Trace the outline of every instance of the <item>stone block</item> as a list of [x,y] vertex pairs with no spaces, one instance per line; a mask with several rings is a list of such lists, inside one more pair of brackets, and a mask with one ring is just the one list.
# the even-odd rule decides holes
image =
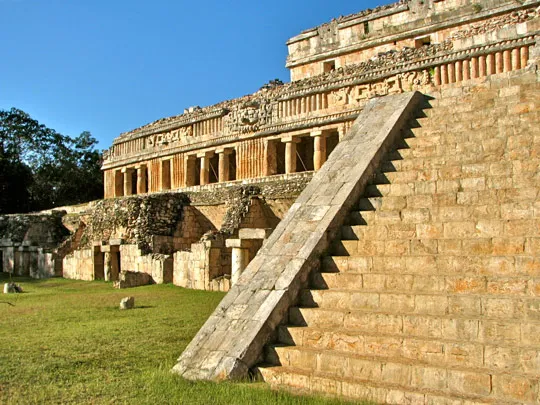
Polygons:
[[448,389],[453,392],[467,395],[488,396],[491,392],[491,377],[489,374],[469,372],[453,371],[448,371]]
[[120,305],[119,306],[121,310],[133,309],[135,304],[135,298],[133,297],[125,297],[120,301]]
[[538,381],[539,380],[525,377],[508,375],[493,375],[493,393],[497,399],[509,401],[518,401],[521,403],[534,403],[538,401]]
[[114,283],[114,287],[119,289],[136,287],[155,283],[152,278],[149,274],[141,272],[126,271],[122,270],[119,276],[119,280]]

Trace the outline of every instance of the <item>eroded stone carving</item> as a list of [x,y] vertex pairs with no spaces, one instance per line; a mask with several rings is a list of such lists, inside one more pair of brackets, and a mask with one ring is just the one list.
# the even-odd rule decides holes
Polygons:
[[164,145],[165,146],[177,143],[181,141],[184,138],[193,136],[193,129],[191,125],[186,127],[182,127],[169,132],[149,136],[147,139],[147,143],[148,147],[152,147]]
[[350,88],[341,88],[330,93],[330,104],[336,106],[349,104],[349,96]]
[[262,126],[270,123],[272,116],[272,106],[267,99],[263,98],[246,101],[237,107],[232,109],[231,112],[224,117],[224,121],[225,133],[242,133],[255,132]]

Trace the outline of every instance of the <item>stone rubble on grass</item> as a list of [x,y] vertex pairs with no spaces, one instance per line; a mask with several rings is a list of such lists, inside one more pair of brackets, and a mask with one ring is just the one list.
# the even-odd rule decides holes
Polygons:
[[133,297],[124,297],[120,302],[120,308],[121,310],[132,309],[134,308],[135,298]]
[[22,287],[19,285],[15,283],[11,282],[4,284],[4,288],[3,290],[4,294],[15,293],[22,293],[23,291]]

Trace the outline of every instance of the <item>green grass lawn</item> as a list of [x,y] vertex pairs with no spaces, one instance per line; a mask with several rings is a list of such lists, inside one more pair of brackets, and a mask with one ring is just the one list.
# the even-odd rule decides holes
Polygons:
[[[263,383],[231,383],[189,382],[169,372],[177,358],[222,298],[224,293],[189,290],[167,285],[155,285],[126,290],[114,290],[111,283],[74,281],[62,279],[37,280],[14,278],[25,289],[23,294],[0,294],[0,404],[66,404],[70,403],[97,404],[127,403],[132,404],[336,404],[343,402],[324,399],[295,396],[282,392],[270,391]],[[134,295],[136,308],[128,311],[118,310],[120,298]],[[5,273],[0,273],[0,283],[8,281]]]

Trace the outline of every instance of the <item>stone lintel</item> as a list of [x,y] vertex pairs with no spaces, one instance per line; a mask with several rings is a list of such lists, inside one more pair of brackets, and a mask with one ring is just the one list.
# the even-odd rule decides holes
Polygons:
[[100,247],[100,251],[104,253],[112,253],[119,252],[119,245],[104,245]]
[[234,148],[230,147],[220,147],[215,150],[215,153],[220,154],[231,154],[234,150]]
[[214,151],[203,151],[205,152],[200,152],[196,154],[196,157],[199,158],[209,158],[213,157],[214,153]]
[[120,245],[124,244],[124,243],[123,239],[110,239],[108,243],[108,244],[112,246],[115,245]]
[[252,246],[252,241],[247,239],[228,239],[225,241],[226,247],[231,248],[235,248],[246,249]]
[[327,132],[323,130],[317,129],[319,130],[314,130],[310,132],[310,136],[312,137],[323,136],[327,135]]
[[297,143],[301,142],[301,140],[299,136],[289,136],[291,135],[287,136],[281,137],[281,142],[286,143]]
[[243,228],[239,230],[239,238],[242,239],[252,239],[250,240],[256,239],[260,240],[261,239],[265,239],[269,237],[272,232],[272,229],[268,228]]

